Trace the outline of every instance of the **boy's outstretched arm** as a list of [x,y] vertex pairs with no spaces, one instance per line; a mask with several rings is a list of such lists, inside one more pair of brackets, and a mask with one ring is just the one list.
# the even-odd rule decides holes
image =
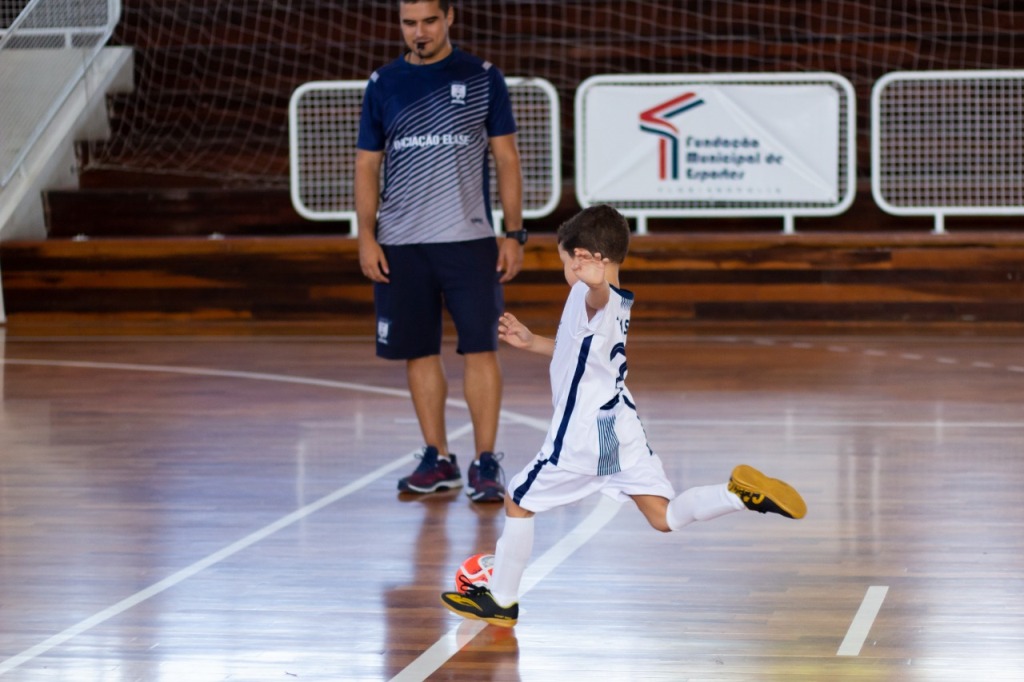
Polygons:
[[513,315],[507,312],[501,315],[498,322],[498,331],[499,339],[514,347],[526,350],[551,357],[554,350],[554,340],[534,334]]

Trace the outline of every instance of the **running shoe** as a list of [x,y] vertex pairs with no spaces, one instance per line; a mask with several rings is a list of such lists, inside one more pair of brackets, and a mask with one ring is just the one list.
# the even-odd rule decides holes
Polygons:
[[469,587],[465,593],[455,592],[444,592],[441,596],[442,603],[450,610],[465,618],[485,621],[491,624],[503,627],[512,627],[517,624],[519,607],[516,602],[506,608],[496,603],[492,594],[486,586],[480,585],[474,585]]
[[762,513],[774,513],[795,519],[803,518],[806,513],[806,504],[798,492],[790,485],[780,480],[768,477],[753,467],[746,465],[738,465],[733,471],[727,488],[739,497],[748,509]]
[[400,491],[424,494],[461,487],[462,482],[455,454],[449,454],[448,459],[439,457],[437,449],[432,446],[425,446],[421,454],[417,455],[420,461],[417,467],[412,474],[399,480],[398,487]]
[[479,459],[470,464],[467,474],[467,482],[466,493],[473,502],[503,502],[505,493],[504,476],[502,468],[499,463],[503,457],[503,453],[482,452]]

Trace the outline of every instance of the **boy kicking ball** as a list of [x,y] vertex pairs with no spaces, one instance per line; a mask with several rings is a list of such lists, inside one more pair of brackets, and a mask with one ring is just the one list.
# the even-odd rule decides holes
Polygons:
[[743,509],[801,519],[807,508],[799,493],[787,483],[767,476],[749,465],[737,465],[727,483],[689,488],[677,496],[658,456],[651,450],[626,382],[626,342],[634,293],[620,287],[620,267],[627,255],[630,233],[625,217],[607,205],[588,207],[562,225],[557,231],[558,251],[570,289],[555,339],[535,335],[507,311],[499,320],[499,338],[511,346],[550,357],[550,378],[555,412],[542,448],[532,462],[510,480],[505,498],[506,523],[495,549],[494,570],[488,585],[470,587],[465,593],[445,592],[440,597],[446,607],[464,617],[512,628],[517,622],[520,584],[532,551],[535,514],[572,503],[598,492],[619,500],[632,499],[654,529],[675,532],[696,521],[704,521]]

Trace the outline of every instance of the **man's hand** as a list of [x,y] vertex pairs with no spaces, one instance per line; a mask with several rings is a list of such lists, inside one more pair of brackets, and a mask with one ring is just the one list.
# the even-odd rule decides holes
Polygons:
[[506,283],[512,280],[522,269],[524,247],[517,240],[509,238],[504,238],[499,248],[499,253],[497,267],[497,271],[502,273],[500,280],[501,283]]
[[383,250],[375,240],[359,239],[359,260],[362,273],[370,280],[377,283],[389,283],[389,266]]

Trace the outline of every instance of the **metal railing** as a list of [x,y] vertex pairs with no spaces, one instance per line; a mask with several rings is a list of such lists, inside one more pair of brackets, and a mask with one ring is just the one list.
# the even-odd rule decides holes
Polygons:
[[[7,25],[0,25],[0,119],[0,189],[8,184],[56,113],[109,39],[120,18],[121,0],[29,0]],[[44,59],[46,74],[30,73]],[[5,3],[7,16],[17,7]]]
[[1024,71],[1016,70],[892,72],[877,81],[872,90],[871,135],[872,193],[878,206],[894,216],[934,216],[934,233],[944,233],[946,215],[1024,215],[1024,128],[1020,119],[1024,106]]
[[[350,220],[350,235],[356,235],[354,185],[355,152],[365,80],[355,81],[316,81],[303,84],[292,94],[289,111],[290,153],[290,180],[292,203],[299,214],[310,220]],[[523,179],[523,216],[528,219],[544,217],[554,210],[561,197],[560,123],[558,96],[555,88],[547,80],[510,77],[506,79],[518,129],[517,138],[520,153]],[[501,217],[492,159],[490,195],[494,203],[495,229],[499,229]]]

